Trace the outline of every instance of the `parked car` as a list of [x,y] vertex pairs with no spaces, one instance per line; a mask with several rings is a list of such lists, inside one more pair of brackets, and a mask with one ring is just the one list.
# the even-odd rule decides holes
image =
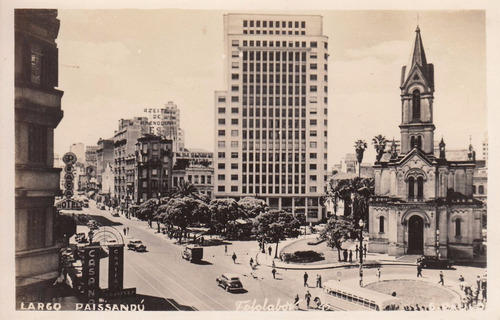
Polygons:
[[450,260],[446,259],[439,259],[438,257],[432,256],[423,256],[417,259],[417,264],[422,267],[425,268],[435,268],[442,269],[451,268],[452,264]]
[[203,247],[202,247],[191,245],[185,247],[184,251],[182,253],[182,258],[183,258],[191,262],[199,262],[202,260],[203,256]]
[[216,279],[217,285],[222,287],[223,288],[227,291],[238,290],[242,290],[243,286],[238,276],[234,274],[225,273]]
[[127,246],[129,250],[140,251],[146,251],[147,247],[143,244],[141,240],[130,240]]
[[82,207],[86,208],[90,207],[89,206],[88,200],[87,202],[83,201],[80,201],[82,205]]

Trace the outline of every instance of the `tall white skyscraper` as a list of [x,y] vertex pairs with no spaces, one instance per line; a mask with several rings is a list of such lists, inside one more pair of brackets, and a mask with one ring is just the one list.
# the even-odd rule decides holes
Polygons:
[[322,34],[322,17],[305,15],[226,14],[224,18],[225,90],[215,92],[215,161],[214,176],[216,197],[226,197],[239,198],[247,196],[256,196],[265,200],[271,207],[284,209],[295,214],[304,214],[308,221],[319,221],[323,214],[318,200],[324,193],[327,175],[328,97],[328,38]]

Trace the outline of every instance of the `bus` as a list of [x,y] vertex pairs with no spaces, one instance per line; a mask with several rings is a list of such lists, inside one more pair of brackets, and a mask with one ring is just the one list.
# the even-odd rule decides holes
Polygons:
[[341,284],[337,281],[331,280],[325,283],[323,288],[324,294],[324,304],[334,307],[335,299],[328,299],[332,297],[350,302],[356,305],[353,309],[356,310],[374,310],[378,311],[389,310],[399,310],[401,305],[401,299],[396,297],[361,287],[348,287]]

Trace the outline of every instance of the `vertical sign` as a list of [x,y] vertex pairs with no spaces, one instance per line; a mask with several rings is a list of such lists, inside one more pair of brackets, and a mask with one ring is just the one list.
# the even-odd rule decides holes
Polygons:
[[75,164],[77,160],[77,158],[75,154],[71,152],[67,152],[63,157],[62,159],[63,161],[66,165],[64,169],[65,174],[64,176],[65,182],[64,186],[66,190],[62,193],[67,199],[71,198],[73,195],[73,187],[74,189],[73,181],[74,177],[72,173],[73,169],[73,164]]
[[122,243],[117,245],[112,245],[108,246],[109,248],[109,258],[108,281],[108,285],[109,291],[114,292],[123,289],[124,265],[123,266],[124,258],[124,246]]
[[84,290],[84,300],[88,303],[98,303],[99,283],[99,261],[100,246],[86,246],[84,252],[84,258],[82,268],[82,278]]

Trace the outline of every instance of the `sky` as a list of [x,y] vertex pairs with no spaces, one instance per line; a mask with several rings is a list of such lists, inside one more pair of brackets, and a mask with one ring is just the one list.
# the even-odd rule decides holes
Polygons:
[[[120,119],[144,115],[143,108],[160,108],[169,101],[173,101],[181,111],[181,127],[186,131],[186,148],[201,148],[214,151],[214,91],[223,90],[223,15],[229,11],[209,10],[58,10],[61,27],[57,41],[59,49],[59,89],[64,91],[62,106],[64,117],[55,132],[55,153],[63,155],[72,143],[81,142],[87,145],[96,145],[98,139],[112,137]],[[379,133],[390,139],[400,137],[401,105],[399,84],[402,66],[409,64],[414,41],[417,22],[420,27],[427,60],[435,69],[434,118],[436,141],[443,136],[448,149],[467,149],[470,137],[480,159],[482,142],[487,131],[486,80],[486,27],[484,11],[378,11],[292,11],[282,12],[266,11],[266,13],[319,14],[323,16],[323,34],[329,37],[329,168],[347,153],[354,153],[354,140],[363,139],[370,143],[364,162],[373,162],[376,157],[370,140]]]

